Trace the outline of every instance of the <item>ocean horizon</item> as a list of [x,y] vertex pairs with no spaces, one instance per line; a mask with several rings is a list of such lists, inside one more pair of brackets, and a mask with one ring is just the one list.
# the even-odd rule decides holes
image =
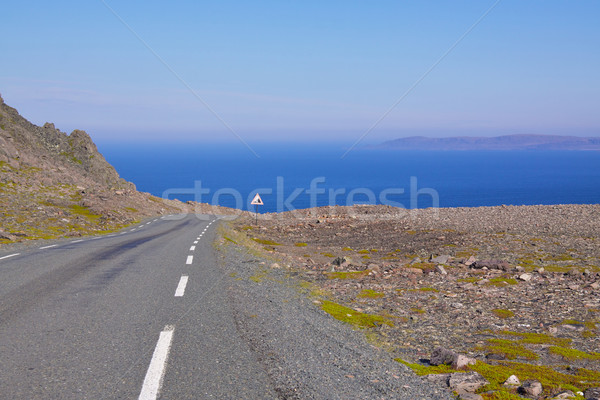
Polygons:
[[[600,202],[600,152],[588,151],[412,151],[355,149],[343,157],[346,150],[342,146],[327,144],[282,144],[253,146],[259,157],[241,145],[203,144],[105,144],[99,149],[123,178],[134,183],[139,190],[161,197],[185,201],[189,200],[264,213],[331,205],[382,204],[405,208],[498,206],[503,205],[595,204]],[[250,204],[257,192],[265,204],[256,207]]]

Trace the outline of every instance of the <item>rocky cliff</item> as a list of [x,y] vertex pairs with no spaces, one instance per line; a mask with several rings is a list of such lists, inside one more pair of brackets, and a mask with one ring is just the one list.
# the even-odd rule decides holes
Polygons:
[[117,172],[104,158],[86,132],[77,129],[68,135],[55,128],[54,124],[48,122],[41,127],[30,123],[0,97],[0,244],[29,239],[62,237],[104,232],[114,230],[152,215],[185,211],[190,211],[181,202],[164,200],[136,190],[135,185],[120,178]]

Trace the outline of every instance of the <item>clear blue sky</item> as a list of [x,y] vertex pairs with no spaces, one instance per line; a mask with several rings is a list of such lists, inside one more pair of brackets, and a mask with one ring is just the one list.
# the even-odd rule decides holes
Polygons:
[[[493,5],[496,1],[258,1],[236,1],[35,1],[3,3],[0,30],[0,92],[6,101],[34,123],[54,122],[61,130],[83,129],[99,140],[236,140],[223,121],[245,140],[340,140],[352,144],[389,110]],[[600,1],[543,1],[503,0],[498,3],[365,138],[365,143],[412,135],[491,135],[521,133],[541,133],[600,136]],[[219,117],[218,119],[188,88],[192,89]]]

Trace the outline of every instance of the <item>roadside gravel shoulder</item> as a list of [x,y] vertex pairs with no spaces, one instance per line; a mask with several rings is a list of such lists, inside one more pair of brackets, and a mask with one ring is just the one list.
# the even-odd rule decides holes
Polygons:
[[300,280],[292,270],[271,268],[273,261],[250,253],[246,247],[221,238],[219,260],[228,283],[228,294],[239,334],[247,341],[268,374],[277,393],[283,399],[428,399],[451,399],[450,393],[423,380],[403,365],[393,360],[390,354],[367,343],[364,333],[339,322],[321,310],[309,297]]

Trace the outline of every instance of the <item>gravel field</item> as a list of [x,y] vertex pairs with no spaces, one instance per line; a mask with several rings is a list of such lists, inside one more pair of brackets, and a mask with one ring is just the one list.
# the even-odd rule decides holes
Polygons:
[[394,358],[401,359],[422,375],[433,374],[428,377],[447,389],[450,384],[446,373],[455,373],[450,365],[439,367],[431,362],[432,354],[439,348],[462,355],[477,363],[466,369],[484,374],[488,381],[460,397],[464,399],[518,399],[524,387],[502,386],[510,376],[543,382],[542,392],[529,398],[543,399],[570,398],[562,391],[583,392],[600,386],[600,218],[600,205],[554,205],[550,206],[511,206],[409,210],[380,206],[326,207],[262,216],[257,226],[251,218],[241,218],[234,222],[236,230],[281,264],[318,288],[320,306],[335,304],[328,312],[342,321],[356,324],[359,316],[373,321],[366,331],[370,342],[386,349]]
[[221,254],[221,260],[225,275],[229,281],[228,289],[239,332],[248,342],[270,377],[274,388],[281,399],[408,399],[412,400],[451,399],[450,393],[424,381],[403,365],[393,360],[390,354],[367,343],[362,333],[340,323],[324,312],[312,301],[294,272],[270,267],[273,261],[249,254],[246,248],[229,243]]

